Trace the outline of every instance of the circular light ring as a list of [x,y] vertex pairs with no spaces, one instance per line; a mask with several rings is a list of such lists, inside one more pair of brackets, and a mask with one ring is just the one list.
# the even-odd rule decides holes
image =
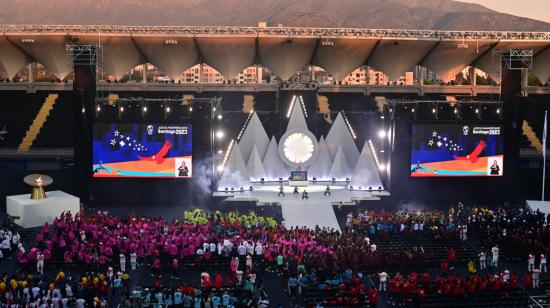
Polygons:
[[318,143],[316,138],[310,131],[292,130],[286,132],[281,138],[278,149],[281,159],[289,166],[294,168],[307,166],[314,162],[318,153]]

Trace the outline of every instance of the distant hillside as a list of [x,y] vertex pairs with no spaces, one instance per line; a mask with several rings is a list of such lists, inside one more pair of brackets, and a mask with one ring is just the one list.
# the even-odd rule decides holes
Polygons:
[[459,30],[504,30],[527,31],[550,31],[550,23],[499,13],[479,5],[449,0],[268,0],[47,0],[5,0],[0,3],[0,24],[107,24],[130,25],[242,25],[255,26],[261,20],[267,21],[269,25],[282,24],[286,26],[387,28]]

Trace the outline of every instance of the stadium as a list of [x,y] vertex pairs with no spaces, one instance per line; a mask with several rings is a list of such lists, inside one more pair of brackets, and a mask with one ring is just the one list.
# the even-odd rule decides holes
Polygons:
[[0,207],[0,271],[0,304],[19,307],[546,307],[550,301],[550,277],[545,267],[549,248],[550,202],[546,201],[547,104],[550,97],[550,32],[520,30],[389,29],[284,25],[261,21],[256,25],[157,25],[0,23]]

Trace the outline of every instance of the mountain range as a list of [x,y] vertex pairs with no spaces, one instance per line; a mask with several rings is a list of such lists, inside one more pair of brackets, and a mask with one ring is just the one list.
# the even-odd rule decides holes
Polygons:
[[256,26],[259,21],[266,21],[270,27],[281,24],[285,26],[381,28],[406,29],[471,30],[536,31],[550,31],[550,23],[496,12],[480,5],[449,0],[256,0],[83,0],[2,0],[0,4],[0,24],[96,24],[119,25],[197,25]]

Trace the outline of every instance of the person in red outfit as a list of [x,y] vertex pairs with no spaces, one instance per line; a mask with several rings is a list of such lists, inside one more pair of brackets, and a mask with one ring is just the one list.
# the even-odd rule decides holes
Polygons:
[[454,267],[454,264],[456,260],[456,250],[452,248],[451,248],[449,249],[448,250],[448,262],[450,265],[451,269],[455,268]]
[[[376,306],[377,302],[378,291],[374,287],[373,289],[372,287],[368,289],[368,301],[370,305]],[[391,288],[391,284],[390,282],[390,286]]]
[[421,274],[421,282],[425,285],[429,284],[430,278],[430,276],[428,272],[425,272]]
[[519,287],[519,283],[518,282],[519,278],[517,273],[513,273],[510,277],[509,282],[509,287],[512,289],[517,289]]
[[221,290],[222,284],[222,277],[220,273],[218,273],[216,274],[215,283],[215,288],[219,290],[220,288]]
[[443,275],[447,275],[449,271],[449,265],[447,261],[443,261],[441,264],[441,271]]

